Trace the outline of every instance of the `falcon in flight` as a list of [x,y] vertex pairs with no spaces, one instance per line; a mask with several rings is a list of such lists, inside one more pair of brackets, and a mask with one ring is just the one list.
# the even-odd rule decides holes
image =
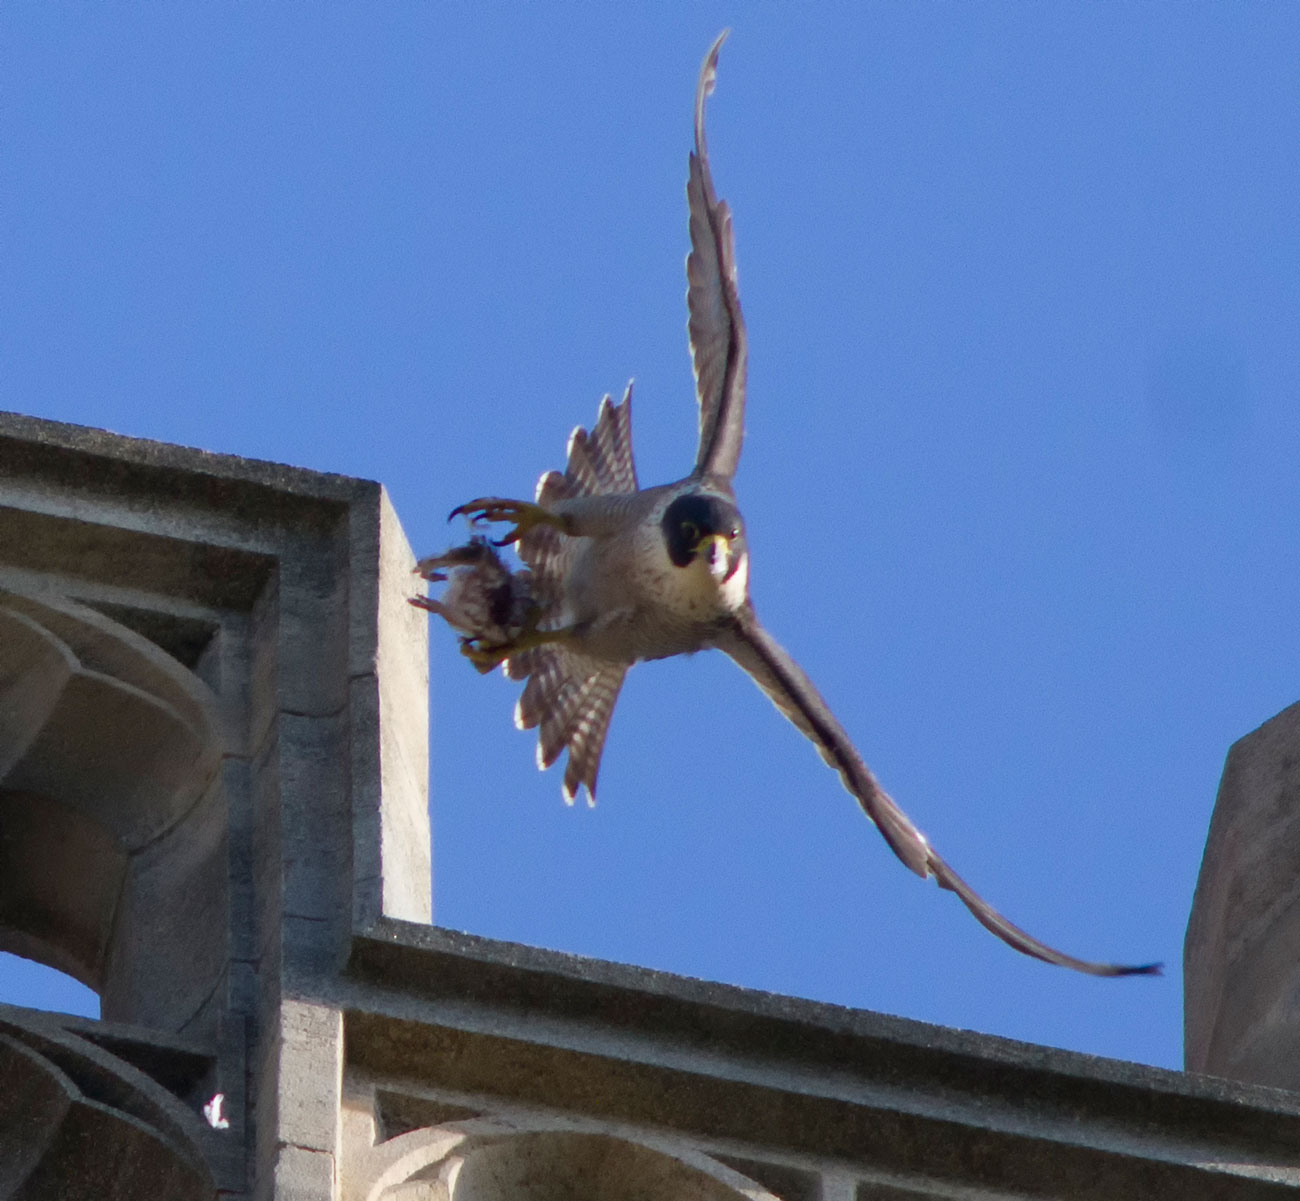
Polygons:
[[[762,627],[748,594],[748,554],[744,526],[732,489],[743,437],[747,344],[738,293],[731,212],[714,191],[703,121],[725,32],[706,55],[698,81],[687,189],[691,249],[687,260],[689,335],[699,407],[699,448],[692,472],[676,483],[640,489],[631,445],[630,388],[620,404],[604,398],[593,430],[576,429],[569,441],[567,469],[542,476],[533,502],[485,496],[455,509],[473,522],[509,522],[513,528],[495,544],[476,536],[468,545],[422,560],[417,570],[428,580],[451,581],[441,599],[419,597],[414,603],[443,616],[462,633],[462,650],[482,672],[502,664],[509,678],[526,682],[515,712],[519,727],[539,729],[538,765],[546,769],[568,750],[563,789],[570,802],[583,786],[593,801],[604,740],[624,677],[632,664],[715,647],[732,657],[818,750],[906,866],[956,894],[980,923],[1015,949],[1047,962],[1102,976],[1157,973],[1160,965],[1125,966],[1090,962],[1054,950],[1003,917],[960,878],[879,784],[804,671]],[[514,543],[526,569],[510,570],[495,549]]]

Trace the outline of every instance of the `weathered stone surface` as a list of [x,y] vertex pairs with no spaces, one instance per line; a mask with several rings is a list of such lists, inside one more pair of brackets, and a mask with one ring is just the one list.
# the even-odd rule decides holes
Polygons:
[[380,496],[380,549],[377,614],[378,639],[374,668],[380,717],[382,878],[383,890],[382,914],[425,924],[432,921],[429,803],[429,704],[428,621],[423,613],[408,603],[413,587],[415,560],[386,494]]
[[709,1154],[734,1155],[789,1170],[853,1174],[864,1196],[900,1196],[906,1187],[934,1196],[1195,1197],[1248,1198],[1290,1195],[1300,1189],[1300,1096],[1045,1048],[864,1012],[786,998],[387,920],[366,937],[356,937],[346,983],[340,982],[349,1072],[389,1093],[414,1092],[412,1080],[432,1086],[433,1096],[503,1119],[549,1111],[618,1131],[666,1132]]
[[277,668],[277,707],[292,714],[317,717],[335,715],[346,706],[348,675],[348,637],[351,603],[351,564],[345,539],[346,526],[335,525],[314,538],[296,541],[292,554],[281,556],[278,573]]
[[0,608],[0,643],[4,657],[0,673],[3,689],[0,693],[0,779],[4,778],[25,756],[47,722],[68,682],[80,667],[69,648],[50,631],[24,614]]
[[352,818],[348,755],[350,730],[346,711],[320,717],[281,714],[278,733],[283,915],[318,921],[341,955],[346,942],[350,913],[351,843]]
[[336,1147],[343,1059],[343,1030],[341,1013],[333,1006],[287,998],[281,1007],[278,1028],[265,1049],[261,1073],[263,1084],[258,1100],[259,1111],[275,1115],[274,1138],[268,1139],[262,1153],[272,1157],[281,1143],[333,1154]]
[[247,709],[244,718],[247,733],[246,756],[252,759],[261,753],[267,740],[273,735],[276,718],[282,706],[279,688],[279,648],[278,629],[281,617],[278,573],[272,573],[249,613],[247,640],[247,654],[249,663]]
[[327,1152],[291,1146],[279,1148],[272,1163],[262,1176],[254,1196],[265,1201],[329,1201],[337,1195],[337,1183],[334,1157]]
[[53,797],[99,824],[129,850],[153,840],[180,820],[214,775],[220,754],[210,722],[207,690],[190,674],[146,640],[89,609],[49,595],[24,594],[0,587],[0,712],[14,715],[0,720],[0,787]]
[[[355,913],[374,920],[388,903],[410,916],[428,916],[425,625],[404,603],[413,556],[379,485],[0,414],[0,587],[10,588],[0,621],[0,761],[9,791],[0,805],[0,913],[0,944],[73,971],[101,991],[106,1017],[193,1033],[213,1049],[210,1093],[186,1097],[195,1110],[219,1090],[237,1110],[221,1143],[222,1189],[263,1194],[292,1179],[314,1181],[302,1195],[329,1196],[334,1118],[299,1145],[298,1101],[319,1098],[314,1040],[279,1037],[299,987],[343,960]],[[284,1152],[254,1158],[252,1144]],[[253,1072],[252,1105],[241,1082]]]
[[363,926],[384,914],[424,923],[432,920],[430,833],[428,811],[428,622],[407,600],[414,592],[414,558],[386,493],[379,495],[374,515],[359,508],[353,512],[355,603],[350,656],[352,729],[362,735],[353,741],[352,780],[358,803],[354,804],[354,922]]
[[0,894],[1,944],[60,966],[103,993],[105,1012],[176,1030],[193,1021],[225,968],[226,817],[218,772],[220,757],[209,690],[179,663],[141,636],[95,611],[46,591],[19,591],[10,583],[0,590],[0,723]]
[[27,1201],[131,1201],[145,1196],[177,1201],[198,1201],[212,1197],[215,1187],[201,1147],[205,1134],[197,1117],[148,1077],[124,1061],[62,1030],[48,1017],[27,1018],[11,1007],[0,1007],[0,1196]]
[[[429,884],[426,619],[407,604],[414,558],[380,486],[0,415],[0,633],[0,816],[0,941],[93,981],[118,1023],[0,1013],[0,1195],[65,1198],[222,1196],[247,1201],[439,1201],[779,1198],[783,1201],[900,1201],[904,1198],[1265,1198],[1300,1193],[1300,1096],[1123,1064],[431,929]],[[1299,878],[1294,712],[1233,748],[1223,794],[1252,798],[1241,813],[1221,804],[1198,900],[1197,945],[1224,953],[1189,961],[1189,989],[1204,1000],[1189,1022],[1189,1044],[1235,1073],[1289,1063],[1300,925],[1292,919]],[[209,1130],[198,1114],[220,1092],[229,1127]]]
[[67,1078],[40,1055],[7,1035],[0,1035],[0,1196],[11,1197],[27,1181],[49,1151],[68,1112],[77,1099],[77,1090]]
[[[210,739],[211,699],[206,688],[197,684],[188,671],[178,671],[175,657],[135,630],[93,608],[61,601],[52,592],[30,593],[12,589],[3,597],[7,611],[24,615],[61,639],[82,669],[103,675],[163,701],[199,740]],[[159,621],[174,622],[174,614],[159,614]],[[117,606],[125,613],[129,606]]]
[[213,778],[207,792],[180,826],[133,855],[117,901],[114,936],[101,991],[101,1016],[179,1032],[215,1035],[224,998],[220,994],[230,957],[228,941],[229,914],[227,884],[229,867],[227,802],[220,778]]
[[522,1123],[473,1120],[440,1128],[410,1132],[376,1149],[369,1164],[356,1173],[346,1173],[345,1201],[373,1197],[387,1201],[422,1201],[431,1197],[457,1201],[606,1201],[613,1198],[657,1201],[780,1201],[751,1179],[683,1143],[662,1139],[640,1141],[545,1118]]
[[115,908],[128,867],[128,857],[108,831],[90,819],[48,797],[0,789],[0,948],[50,964],[97,990],[102,987],[105,957],[111,940]]
[[1300,1088],[1300,704],[1295,704],[1234,744],[1227,755],[1184,946],[1187,1068],[1292,1089]]
[[428,727],[427,690],[411,707],[422,722],[418,744],[411,713],[404,711],[408,693],[387,696],[376,676],[363,676],[352,682],[352,728],[367,735],[353,742],[352,779],[371,796],[367,803],[354,806],[353,845],[355,849],[356,899],[354,922],[363,927],[384,914],[422,923],[432,921],[432,891],[428,789],[427,731]]

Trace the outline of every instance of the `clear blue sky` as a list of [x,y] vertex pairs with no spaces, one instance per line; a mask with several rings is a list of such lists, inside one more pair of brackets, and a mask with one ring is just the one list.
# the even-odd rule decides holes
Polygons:
[[[1095,981],[1023,959],[980,929],[956,901],[901,868],[815,753],[728,660],[714,654],[637,668],[615,714],[596,810],[568,809],[509,718],[516,688],[460,662],[448,630],[432,628],[435,905],[441,923],[485,934],[1166,1066],[1181,1062],[1181,942],[1222,760],[1230,743],[1300,696],[1300,221],[1300,8],[1294,5],[922,4],[795,6],[146,5],[7,4],[0,15],[0,408],[385,481],[418,551],[447,546],[446,511],[481,493],[527,495],[605,393],[636,377],[635,438],[643,483],[678,478],[694,459],[695,412],[684,330],[685,179],[694,77],[712,37],[731,25],[709,124],[717,187],[732,204],[751,349],[748,435],[737,486],[750,529],[758,612],[804,664],[885,784],[961,873],[1036,934],[1082,956],[1167,962],[1164,980]],[[75,1003],[0,959],[0,998],[55,1005]]]

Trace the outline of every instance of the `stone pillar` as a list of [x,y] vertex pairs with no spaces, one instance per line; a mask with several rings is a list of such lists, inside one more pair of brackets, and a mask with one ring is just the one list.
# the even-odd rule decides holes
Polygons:
[[1227,756],[1205,850],[1185,942],[1185,1057],[1188,1070],[1291,1089],[1300,1089],[1300,703],[1296,703],[1235,743]]
[[[336,1192],[343,1033],[339,1006],[321,1001],[349,954],[352,934],[384,918],[432,920],[428,805],[426,616],[409,605],[414,559],[388,498],[377,483],[222,456],[0,413],[0,946],[71,973],[101,994],[102,1023],[71,1022],[7,1007],[0,1025],[0,1195],[73,1201],[142,1196],[141,1178],[158,1183],[159,1196],[331,1200]],[[127,1158],[100,1155],[90,1128],[138,1133]],[[202,1114],[216,1093],[223,1096],[215,1127]]]

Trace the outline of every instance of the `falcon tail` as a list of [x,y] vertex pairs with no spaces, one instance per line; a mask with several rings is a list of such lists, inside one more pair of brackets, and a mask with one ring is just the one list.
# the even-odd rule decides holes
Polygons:
[[[562,787],[566,801],[572,804],[580,787],[586,787],[589,803],[594,804],[597,778],[607,730],[627,667],[589,658],[564,645],[542,645],[508,658],[504,667],[509,679],[528,680],[515,710],[518,727],[539,729],[538,768],[549,768],[567,747],[568,758]],[[567,470],[547,472],[539,481],[535,501],[544,507],[578,497],[637,492],[638,486],[631,441],[631,384],[617,405],[606,395],[591,432],[577,427],[569,439]],[[527,531],[518,542],[518,553],[531,572],[531,591],[541,609],[539,629],[557,629],[567,622],[562,609],[563,585],[573,551],[573,541],[553,526],[539,525]]]

